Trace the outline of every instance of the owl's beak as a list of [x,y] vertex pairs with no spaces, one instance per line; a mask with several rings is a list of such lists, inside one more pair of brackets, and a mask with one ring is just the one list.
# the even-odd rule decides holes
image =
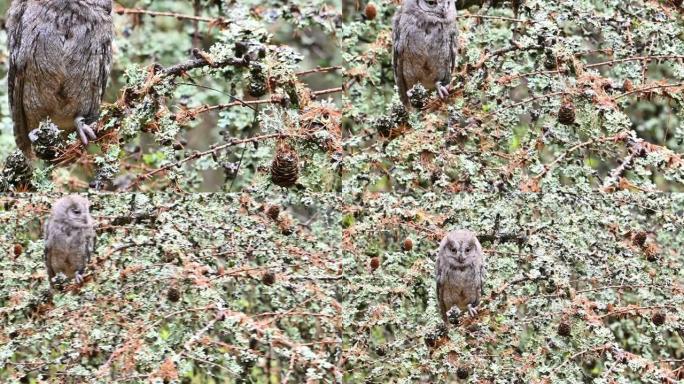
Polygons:
[[462,251],[458,253],[457,262],[462,264],[463,263],[465,262],[465,255]]

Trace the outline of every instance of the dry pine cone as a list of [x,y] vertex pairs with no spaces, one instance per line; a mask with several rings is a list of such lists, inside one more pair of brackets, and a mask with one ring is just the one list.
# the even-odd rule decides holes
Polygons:
[[575,121],[575,106],[571,103],[568,102],[563,104],[560,108],[558,112],[558,122],[565,125],[572,125]]
[[296,152],[286,145],[278,147],[273,161],[271,165],[271,179],[273,183],[279,186],[287,188],[293,186],[297,181],[299,173],[299,158]]

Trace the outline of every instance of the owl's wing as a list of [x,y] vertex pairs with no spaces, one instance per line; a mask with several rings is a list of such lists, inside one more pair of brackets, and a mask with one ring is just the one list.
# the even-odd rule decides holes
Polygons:
[[480,293],[483,297],[484,295],[484,283],[485,279],[486,271],[484,264],[480,267],[479,279],[480,277]]
[[[450,69],[450,73],[454,71],[456,67],[457,62],[458,46],[457,31],[456,29],[450,32],[449,45],[449,53]],[[459,28],[456,25],[455,28]]]
[[[75,68],[81,68],[86,67],[86,70],[80,70],[79,74],[86,77],[85,84],[92,84],[92,88],[89,88],[91,95],[84,104],[82,113],[86,116],[86,123],[90,124],[99,118],[100,105],[106,89],[110,74],[112,62],[112,50],[113,32],[111,22],[94,24],[93,30],[88,32],[87,38],[92,40],[92,44],[84,44],[80,55],[74,55],[73,59]],[[84,62],[84,58],[88,58],[88,61]]]
[[111,25],[108,25],[103,31],[103,35],[100,41],[102,51],[102,55],[99,57],[100,63],[100,69],[97,81],[100,88],[100,99],[104,96],[111,69],[112,61],[112,49],[113,33]]
[[407,105],[409,101],[408,99],[406,85],[403,73],[403,60],[401,59],[403,50],[400,43],[401,35],[401,13],[399,13],[394,17],[393,28],[393,68],[395,81],[397,85],[400,98],[403,104]]
[[14,125],[14,134],[17,147],[27,154],[31,154],[31,143],[28,137],[28,130],[23,101],[24,87],[24,75],[27,62],[30,57],[30,53],[27,48],[27,43],[22,41],[24,27],[22,19],[28,5],[26,1],[13,2],[8,15],[7,23],[9,54],[8,79],[8,94],[12,117]]
[[443,298],[443,282],[439,275],[440,271],[441,271],[439,254],[438,254],[435,268],[436,274],[436,288],[437,300],[439,307],[439,311],[441,316],[446,323],[446,315],[447,308],[445,308],[445,301]]
[[90,235],[87,240],[86,251],[86,264],[89,264],[92,256],[94,254],[96,245],[96,233],[94,229],[93,229]]
[[50,227],[50,219],[47,219],[43,227],[44,251],[44,261],[47,269],[49,282],[52,286],[52,278],[55,274],[52,267],[50,250],[51,246],[51,241],[52,241],[50,233],[51,228]]

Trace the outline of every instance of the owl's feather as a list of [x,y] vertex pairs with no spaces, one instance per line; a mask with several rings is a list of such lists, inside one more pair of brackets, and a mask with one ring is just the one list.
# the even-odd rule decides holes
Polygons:
[[33,157],[28,133],[48,117],[64,131],[72,131],[77,125],[77,118],[89,124],[98,118],[100,105],[111,69],[113,30],[111,15],[112,5],[111,0],[14,0],[11,4],[6,22],[9,53],[8,90],[17,146],[29,157]]

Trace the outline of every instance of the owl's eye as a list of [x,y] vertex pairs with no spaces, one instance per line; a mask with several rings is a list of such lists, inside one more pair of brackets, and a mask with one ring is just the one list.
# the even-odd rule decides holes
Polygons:
[[472,249],[472,247],[468,246],[465,250],[466,253],[469,253]]
[[437,5],[437,1],[435,0],[425,0],[425,2],[428,6],[433,7]]
[[81,210],[78,208],[72,208],[72,212],[77,215],[80,215],[81,214]]

